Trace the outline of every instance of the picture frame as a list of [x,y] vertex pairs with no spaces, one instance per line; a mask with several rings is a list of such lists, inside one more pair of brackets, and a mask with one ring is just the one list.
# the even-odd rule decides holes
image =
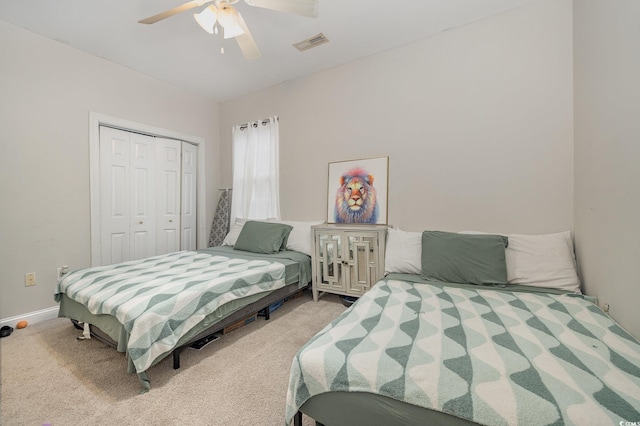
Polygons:
[[388,174],[389,156],[381,157],[333,162],[328,164],[327,218],[327,223],[334,224],[387,224],[388,206]]

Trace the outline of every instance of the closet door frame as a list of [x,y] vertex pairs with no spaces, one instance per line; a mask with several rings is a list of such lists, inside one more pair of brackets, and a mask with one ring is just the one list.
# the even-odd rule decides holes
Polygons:
[[205,248],[208,240],[206,234],[206,198],[205,175],[205,148],[204,139],[200,137],[118,118],[94,112],[89,112],[89,138],[90,172],[91,226],[91,266],[101,266],[100,193],[100,126],[107,126],[127,131],[145,134],[158,137],[181,140],[197,146],[198,150],[197,181],[197,248]]

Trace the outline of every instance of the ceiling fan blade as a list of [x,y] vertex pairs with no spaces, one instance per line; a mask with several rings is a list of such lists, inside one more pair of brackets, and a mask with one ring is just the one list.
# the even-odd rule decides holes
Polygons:
[[309,17],[317,17],[318,13],[318,0],[245,0],[246,3],[252,6],[275,10]]
[[210,2],[214,0],[194,0],[185,3],[172,9],[168,10],[144,19],[138,21],[138,23],[147,24],[152,24],[177,14],[184,11],[192,9]]
[[238,24],[243,29],[244,33],[236,37],[235,37],[238,44],[242,52],[246,59],[250,60],[259,58],[262,55],[256,44],[244,20],[240,14],[238,14],[239,20]]

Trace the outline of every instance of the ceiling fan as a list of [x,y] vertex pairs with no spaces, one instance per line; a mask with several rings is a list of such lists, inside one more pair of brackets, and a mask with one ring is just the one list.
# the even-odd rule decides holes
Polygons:
[[[138,21],[143,24],[152,24],[182,12],[209,4],[200,13],[194,13],[195,20],[203,29],[211,34],[216,33],[221,26],[224,39],[235,38],[246,59],[254,59],[262,56],[243,18],[232,5],[240,0],[193,0],[168,10]],[[318,11],[318,0],[244,0],[248,5],[263,8],[270,9],[310,17],[317,17]]]

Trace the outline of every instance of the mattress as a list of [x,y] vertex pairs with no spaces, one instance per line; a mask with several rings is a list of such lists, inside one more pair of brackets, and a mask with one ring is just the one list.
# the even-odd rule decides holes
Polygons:
[[320,422],[334,426],[354,424],[382,425],[499,424],[618,424],[637,421],[640,414],[640,344],[584,296],[525,286],[477,286],[425,282],[418,276],[393,274],[378,283],[347,311],[310,340],[296,356],[292,365],[287,399],[286,422],[290,425],[299,410]]

